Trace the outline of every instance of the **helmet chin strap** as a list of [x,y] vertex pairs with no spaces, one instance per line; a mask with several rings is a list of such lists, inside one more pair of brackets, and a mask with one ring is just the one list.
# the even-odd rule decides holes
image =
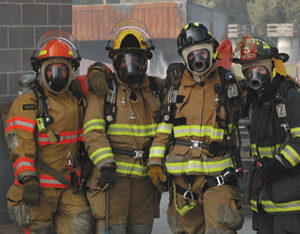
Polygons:
[[[211,68],[213,65],[213,57],[214,53],[213,52],[213,48],[211,44],[209,43],[203,43],[201,44],[197,44],[186,48],[182,50],[182,57],[188,69],[192,74],[192,78],[197,82],[201,82],[207,73]],[[189,66],[188,62],[188,58],[187,58],[190,53],[197,50],[201,50],[199,49],[208,49],[210,58],[209,65],[204,71],[200,72],[192,71],[192,70]]]

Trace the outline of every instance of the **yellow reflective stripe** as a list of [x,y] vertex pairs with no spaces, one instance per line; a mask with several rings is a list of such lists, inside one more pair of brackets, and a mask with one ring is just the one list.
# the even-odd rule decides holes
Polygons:
[[293,137],[300,137],[300,127],[296,127],[298,128],[291,128],[291,130],[290,130]]
[[[276,146],[262,147],[258,147],[259,153],[261,158],[266,157],[272,158],[278,150],[280,148],[281,144],[276,144]],[[258,155],[258,154],[256,150],[256,144],[251,144],[251,150],[253,155]]]
[[163,158],[165,153],[166,147],[158,147],[160,146],[156,147],[154,146],[150,148],[149,158],[158,157]]
[[256,200],[252,200],[251,198],[250,203],[250,208],[257,213],[258,213],[257,205],[257,201]]
[[47,50],[42,50],[39,52],[39,56],[44,55],[47,53]]
[[[263,206],[263,208],[266,212],[271,213],[280,212],[284,212],[299,211],[300,209],[300,200],[288,202],[282,203],[276,203],[272,201],[268,200],[262,200],[261,203]],[[257,205],[257,201],[251,199],[250,202],[250,208],[254,211],[258,213]]]
[[212,126],[206,126],[192,125],[182,126],[183,125],[174,127],[174,135],[176,138],[183,137],[188,137],[193,136],[202,137],[207,136],[215,140],[222,140],[224,135],[224,130],[222,129],[213,128]]
[[90,120],[84,124],[84,134],[88,133],[89,131],[96,130],[103,130],[104,132],[105,128],[105,120],[103,119],[94,119]]
[[73,51],[68,51],[69,55],[73,56]]
[[148,171],[147,166],[141,166],[143,165],[129,163],[117,161],[116,163],[117,167],[117,173],[119,173],[129,175],[135,175],[139,176],[144,177],[148,175]]
[[282,155],[289,161],[292,166],[294,166],[300,162],[300,156],[296,150],[295,152],[295,148],[294,150],[290,145],[286,145],[286,146],[281,152]]
[[173,124],[167,123],[161,122],[163,123],[159,123],[157,130],[157,133],[162,133],[171,134],[172,130]]
[[[229,133],[233,133],[231,132],[235,129],[235,125],[234,124],[230,124],[228,125]],[[226,128],[224,132],[225,132],[226,135],[227,133],[227,129]]]
[[175,174],[180,174],[192,172],[197,172],[207,174],[214,174],[217,172],[221,172],[225,169],[229,167],[233,167],[233,164],[231,158],[225,158],[225,159],[217,161],[207,161],[205,162],[197,160],[190,160],[186,162],[167,162],[165,163],[167,168],[168,173]]
[[262,200],[262,204],[265,211],[270,213],[275,212],[285,212],[296,211],[300,210],[300,202],[299,200],[295,201],[288,202],[282,203],[276,203],[272,201],[268,200]]
[[90,159],[92,160],[95,165],[101,160],[102,160],[109,157],[113,157],[113,155],[111,147],[102,147],[104,148],[100,148],[96,150],[90,155]]
[[156,132],[157,126],[157,124],[142,125],[138,125],[120,124],[111,124],[109,127],[107,134],[112,135],[124,135],[141,137],[148,136],[154,136]]

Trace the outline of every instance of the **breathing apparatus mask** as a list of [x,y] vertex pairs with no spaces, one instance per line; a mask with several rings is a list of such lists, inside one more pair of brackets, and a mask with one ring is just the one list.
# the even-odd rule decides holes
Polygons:
[[248,87],[255,91],[255,92],[260,93],[268,87],[272,81],[271,72],[271,63],[269,59],[265,59],[263,60],[258,60],[254,62],[242,65],[242,70],[244,75],[247,80],[248,84]]
[[49,91],[57,94],[63,92],[68,89],[72,79],[72,64],[65,59],[57,58],[55,59],[51,59],[47,60],[42,64],[41,69],[41,75],[43,83],[44,83]]
[[202,44],[197,44],[190,47],[184,48],[182,51],[182,56],[186,64],[188,69],[193,75],[193,79],[195,79],[195,81],[201,81],[202,78],[212,66],[213,64],[213,57],[212,59],[213,52],[213,48],[211,44],[209,43],[206,43]]
[[125,50],[124,51],[120,52],[114,56],[113,61],[113,65],[117,73],[120,80],[129,85],[137,84],[142,82],[147,68],[147,59],[145,54],[143,51]]

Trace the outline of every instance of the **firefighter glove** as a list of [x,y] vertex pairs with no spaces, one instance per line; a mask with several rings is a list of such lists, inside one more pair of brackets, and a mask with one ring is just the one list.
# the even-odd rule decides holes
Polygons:
[[177,86],[181,80],[183,73],[185,69],[185,65],[182,63],[171,63],[167,69],[166,85],[169,87],[172,86]]
[[152,182],[161,193],[168,190],[166,185],[167,179],[163,172],[163,170],[161,166],[149,166],[149,175],[152,181]]
[[22,185],[23,183],[23,197],[25,205],[30,206],[39,206],[40,204],[40,188],[39,183],[35,177],[29,176],[31,177],[25,177],[21,182]]
[[98,185],[101,189],[104,193],[105,192],[111,189],[115,186],[117,176],[116,175],[116,167],[114,164],[113,166],[103,167],[100,172],[100,176],[98,180]]
[[266,177],[269,181],[273,181],[275,179],[280,177],[286,173],[288,169],[281,164],[277,159],[265,157],[261,159],[261,163],[263,167],[264,172]]
[[74,95],[78,98],[84,97],[85,95],[80,81],[78,77],[74,78],[76,79],[72,79],[71,83],[69,88]]
[[107,79],[108,71],[109,71],[105,65],[99,62],[97,62],[93,64],[88,68],[88,81],[89,91],[98,96],[105,96],[108,91]]

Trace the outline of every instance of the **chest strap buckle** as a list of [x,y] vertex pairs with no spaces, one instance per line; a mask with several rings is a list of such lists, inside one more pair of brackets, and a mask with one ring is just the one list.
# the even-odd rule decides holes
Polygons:
[[144,151],[137,150],[133,151],[135,152],[135,156],[132,158],[137,159],[143,159]]

